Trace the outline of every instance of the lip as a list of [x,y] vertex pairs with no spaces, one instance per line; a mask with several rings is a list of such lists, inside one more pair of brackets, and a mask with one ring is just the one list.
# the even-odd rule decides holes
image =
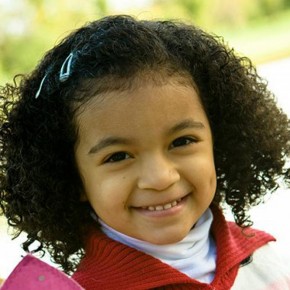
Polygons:
[[150,217],[163,217],[170,216],[176,214],[181,211],[184,206],[185,206],[186,202],[187,201],[190,194],[190,193],[184,196],[185,197],[175,199],[170,202],[166,202],[161,204],[157,204],[152,207],[156,207],[160,205],[163,205],[171,203],[177,200],[179,200],[177,204],[169,208],[160,210],[149,210],[148,207],[150,206],[137,207],[133,207],[133,209],[137,211],[141,214]]

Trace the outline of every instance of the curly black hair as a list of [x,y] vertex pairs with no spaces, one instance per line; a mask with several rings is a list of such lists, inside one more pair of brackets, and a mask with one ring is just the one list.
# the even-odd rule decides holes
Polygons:
[[[75,270],[80,258],[84,255],[83,236],[93,222],[88,204],[80,201],[83,186],[75,161],[74,152],[78,136],[78,130],[75,119],[76,112],[93,96],[104,91],[127,89],[133,79],[141,72],[161,72],[166,75],[188,75],[197,87],[211,126],[214,142],[214,153],[217,176],[217,187],[214,202],[222,206],[226,204],[230,206],[237,224],[243,228],[251,225],[248,209],[262,201],[266,193],[274,191],[278,185],[278,179],[289,182],[289,167],[286,162],[290,151],[290,129],[288,117],[278,108],[272,93],[268,91],[266,82],[258,76],[255,68],[248,58],[239,56],[225,44],[222,38],[207,33],[195,26],[175,21],[141,21],[129,16],[118,15],[106,17],[88,24],[73,32],[47,53],[33,72],[28,75],[16,76],[14,83],[1,86],[0,97],[1,117],[0,146],[1,153],[0,162],[0,206],[10,225],[17,230],[16,235],[24,231],[28,234],[23,246],[27,252],[36,241],[40,243],[36,251],[46,249],[56,263],[60,264],[65,272],[70,273]],[[61,67],[67,72],[70,67],[67,80],[60,80]],[[72,53],[71,58],[66,58]]]

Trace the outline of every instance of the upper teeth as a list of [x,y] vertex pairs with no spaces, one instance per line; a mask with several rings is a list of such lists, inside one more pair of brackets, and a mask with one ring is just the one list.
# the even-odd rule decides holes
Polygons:
[[153,206],[143,207],[143,208],[148,210],[151,211],[157,211],[166,210],[171,208],[177,205],[181,200],[181,199],[181,198],[174,201],[163,205],[159,205]]

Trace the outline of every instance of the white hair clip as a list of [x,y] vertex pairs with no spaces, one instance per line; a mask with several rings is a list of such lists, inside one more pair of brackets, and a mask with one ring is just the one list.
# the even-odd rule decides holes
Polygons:
[[[59,77],[59,81],[61,82],[65,82],[69,77],[71,73],[71,69],[72,61],[74,54],[72,53],[70,53],[63,63],[60,70]],[[36,99],[40,96],[43,86],[44,82],[48,75],[48,73],[46,73],[44,77],[43,77],[41,81],[38,89],[35,95],[35,99]]]
[[43,85],[44,82],[47,76],[47,74],[45,74],[45,75],[42,79],[40,83],[39,88],[35,95],[35,99],[37,99],[39,96],[41,92]]
[[62,65],[60,70],[59,79],[60,82],[64,82],[69,78],[71,71],[72,60],[74,55],[73,56],[73,52],[71,52],[65,60]]

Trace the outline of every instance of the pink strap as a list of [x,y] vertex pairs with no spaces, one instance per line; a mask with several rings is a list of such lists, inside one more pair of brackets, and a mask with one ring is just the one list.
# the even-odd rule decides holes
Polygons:
[[3,290],[53,290],[57,289],[68,290],[79,290],[83,289],[79,284],[69,277],[55,268],[42,261],[31,255],[27,255],[22,259],[9,276],[0,289]]

